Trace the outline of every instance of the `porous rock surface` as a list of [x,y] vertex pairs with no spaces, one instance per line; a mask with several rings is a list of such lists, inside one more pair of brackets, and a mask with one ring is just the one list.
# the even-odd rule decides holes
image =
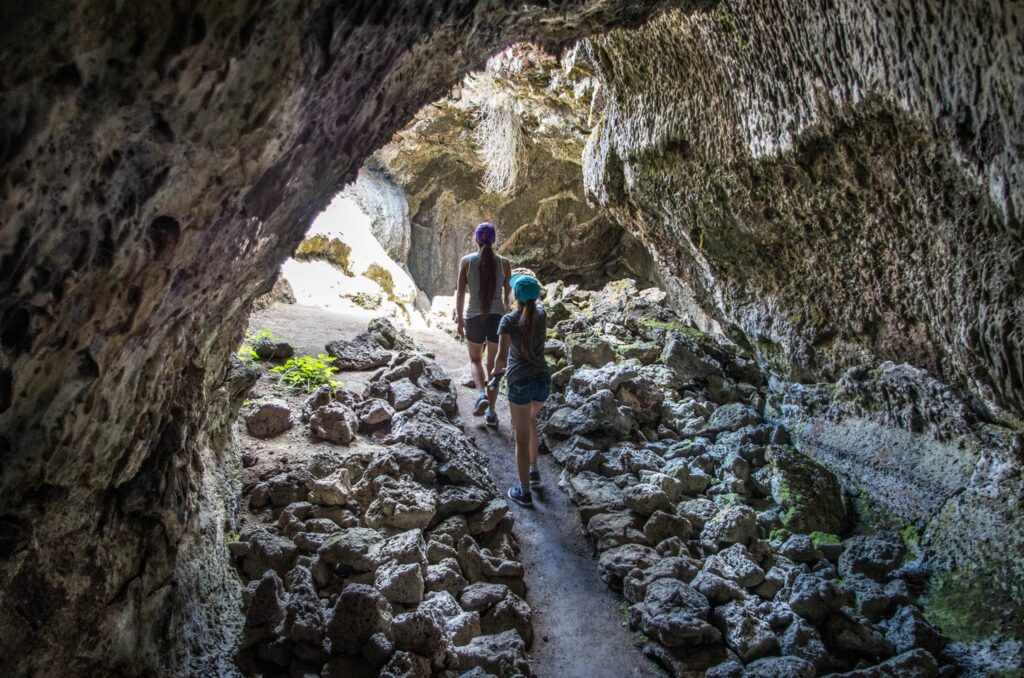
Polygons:
[[520,40],[532,40],[556,49],[591,31],[646,19],[662,2],[571,2],[553,10],[519,5],[507,12],[492,3],[355,4],[325,0],[264,6],[202,1],[185,6],[38,3],[6,14],[3,23],[0,177],[5,198],[0,209],[0,424],[0,514],[3,518],[0,576],[0,634],[4,669],[16,673],[92,672],[100,667],[131,673],[183,670],[209,674],[230,643],[237,592],[223,561],[223,516],[235,493],[230,487],[238,462],[225,456],[226,432],[238,387],[226,360],[238,342],[252,299],[271,290],[280,263],[294,251],[313,217],[373,150],[495,48]]
[[[387,366],[369,375],[361,392],[325,386],[310,396],[281,385],[273,373],[265,371],[253,391],[285,392],[276,404],[310,412],[303,432],[293,434],[285,448],[255,436],[245,441],[242,508],[235,520],[239,537],[227,546],[243,587],[240,612],[244,613],[243,631],[233,652],[236,667],[243,675],[397,675],[397,665],[415,665],[423,676],[465,671],[481,665],[500,677],[530,671],[525,652],[533,639],[532,610],[524,600],[525,582],[506,502],[499,498],[480,453],[459,427],[451,382],[443,370],[404,332],[378,317],[364,334],[389,356]],[[361,410],[399,382],[418,393],[415,406],[399,412],[391,422],[341,439],[324,436],[319,422],[324,412]],[[481,656],[482,647],[500,649],[500,657]]]

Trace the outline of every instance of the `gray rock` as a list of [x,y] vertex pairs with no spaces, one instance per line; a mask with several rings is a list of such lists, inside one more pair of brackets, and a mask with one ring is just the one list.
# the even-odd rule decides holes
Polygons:
[[865,618],[848,608],[843,608],[833,612],[827,619],[823,628],[823,634],[827,646],[834,651],[852,653],[875,660],[881,660],[895,655],[895,647],[883,634],[881,630],[873,625]]
[[703,530],[706,522],[715,516],[718,512],[718,507],[710,500],[703,498],[688,500],[679,504],[676,509],[676,514],[686,518],[696,530]]
[[243,560],[242,569],[249,579],[261,579],[267,570],[274,570],[280,577],[284,577],[292,567],[298,554],[298,549],[292,540],[261,529],[253,532],[248,539],[249,548]]
[[329,536],[322,546],[318,551],[318,556],[323,562],[335,567],[340,566],[359,572],[370,572],[375,570],[380,562],[375,545],[381,541],[381,535],[373,529],[354,527]]
[[718,513],[705,524],[701,536],[703,540],[720,545],[737,544],[745,544],[755,537],[757,528],[757,517],[753,510],[744,505],[734,504],[721,509]]
[[920,610],[912,606],[903,606],[886,624],[886,637],[893,645],[897,653],[903,653],[916,648],[922,648],[934,655],[938,655],[943,649],[948,641],[938,629],[925,620]]
[[871,622],[878,622],[899,604],[909,602],[910,596],[905,584],[900,580],[895,580],[884,586],[872,579],[862,575],[850,575],[845,577],[840,588],[842,592],[853,595],[856,605],[856,609]]
[[354,439],[358,426],[358,420],[354,412],[346,406],[338,403],[332,403],[319,408],[313,412],[309,420],[310,429],[315,438],[328,442],[341,445],[348,445]]
[[243,416],[248,433],[254,437],[263,438],[269,438],[279,435],[292,427],[293,423],[290,408],[286,402],[278,399],[259,401],[249,407]]
[[762,418],[749,407],[741,403],[730,403],[716,408],[709,417],[702,434],[710,437],[713,434],[725,431],[735,431],[746,426],[762,423]]
[[659,511],[655,511],[644,525],[643,530],[644,535],[650,543],[657,544],[668,538],[675,537],[683,541],[687,540],[693,532],[693,528],[689,520],[681,516]]
[[610,549],[601,554],[598,563],[598,567],[600,575],[610,587],[616,590],[621,590],[623,578],[634,568],[646,569],[660,560],[661,556],[652,548],[638,544],[626,544]]
[[662,352],[661,361],[674,372],[683,383],[705,379],[712,374],[721,374],[721,365],[703,351],[694,338],[673,331]]
[[[396,651],[385,666],[381,670],[378,678],[430,678],[432,672],[429,659],[411,652],[401,651]],[[348,678],[348,676],[339,675],[338,678]]]
[[844,550],[838,561],[840,574],[844,577],[856,574],[861,574],[883,582],[899,566],[905,552],[905,547],[900,535],[889,532],[879,532],[872,536],[857,536],[844,541]]
[[440,616],[424,609],[418,609],[411,612],[396,615],[391,624],[391,633],[397,649],[415,653],[429,658],[433,666],[440,667],[444,662],[446,655],[451,649],[451,642]]
[[837,606],[839,599],[838,593],[831,582],[811,574],[799,574],[794,580],[788,602],[792,611],[814,624],[819,624]]
[[479,582],[468,586],[459,593],[458,599],[461,606],[468,611],[483,612],[506,597],[510,593],[505,585]]
[[820,671],[826,670],[830,663],[828,652],[817,630],[798,616],[779,637],[780,648],[783,655],[796,656],[809,662]]
[[744,546],[737,543],[708,558],[703,566],[706,571],[736,583],[741,587],[748,588],[756,586],[764,580],[764,572],[758,564],[752,559]]
[[377,546],[375,550],[377,558],[382,562],[393,560],[401,564],[415,564],[425,567],[427,563],[426,544],[421,530],[411,529],[404,532],[391,536]]
[[331,365],[342,371],[364,371],[387,365],[391,358],[391,353],[383,348],[370,333],[364,332],[349,340],[336,340],[325,345],[325,352],[336,360]]
[[[343,655],[331,658],[324,666],[320,674],[321,678],[373,678],[378,675],[376,668],[369,662],[360,657]],[[290,651],[283,665],[287,665],[290,658]],[[422,678],[427,678],[428,674]]]
[[629,543],[635,543],[649,545],[656,542],[649,541],[644,533],[640,531],[642,521],[637,515],[629,511],[617,511],[609,513],[599,513],[591,517],[586,525],[587,532],[596,540],[597,550],[603,551]]
[[289,574],[289,585],[290,591],[285,609],[285,617],[282,635],[292,641],[298,643],[308,643],[320,647],[324,638],[326,623],[326,614],[315,588],[310,571],[306,567],[298,566]]
[[371,398],[361,403],[355,408],[355,412],[358,418],[360,429],[370,431],[387,426],[391,422],[395,412],[394,408],[386,400],[378,398]]
[[479,668],[501,678],[511,678],[517,674],[531,675],[528,661],[526,657],[526,645],[515,630],[509,630],[499,634],[482,636],[473,639],[470,643],[455,648],[456,665],[458,669],[464,671]]
[[712,622],[721,631],[724,643],[746,663],[778,650],[778,640],[768,624],[760,619],[741,604],[737,602],[732,602],[720,607],[715,608],[711,615]]
[[453,515],[473,512],[484,505],[490,499],[490,493],[480,488],[454,485],[445,487],[438,495],[438,507],[437,516],[443,519]]
[[392,608],[386,599],[372,587],[361,584],[350,584],[339,594],[327,626],[327,635],[334,653],[357,654],[374,634],[381,633],[388,634],[392,621]]
[[460,570],[458,561],[454,558],[445,558],[436,564],[430,565],[426,568],[425,585],[426,589],[432,592],[445,591],[454,595],[463,590],[469,583]]
[[[720,643],[693,647],[670,648],[656,642],[648,642],[643,647],[643,653],[648,657],[666,669],[669,675],[677,677],[702,676],[722,665],[728,671],[729,667],[739,663],[737,657],[730,650]],[[725,676],[733,675],[727,672]]]
[[636,569],[631,571],[623,580],[623,593],[627,600],[634,603],[643,601],[646,595],[647,588],[651,583],[660,579],[671,579],[683,582],[689,582],[693,580],[699,569],[699,562],[686,556],[670,556],[663,559],[644,570]]
[[783,657],[765,657],[754,661],[748,664],[743,675],[747,678],[814,678],[816,670],[813,664],[801,658],[792,656]]
[[918,648],[901,654],[875,666],[839,674],[833,674],[834,678],[934,678],[940,675],[940,669],[934,657],[926,650]]
[[284,588],[281,579],[273,570],[263,573],[256,586],[247,610],[239,648],[245,649],[253,646],[260,642],[274,637],[285,617],[284,602]]
[[467,523],[470,534],[477,535],[488,533],[496,529],[501,522],[507,516],[509,509],[507,502],[503,499],[494,498],[479,510],[467,515]]
[[350,479],[350,471],[346,468],[340,468],[333,473],[323,478],[317,478],[309,480],[309,502],[323,506],[341,506],[346,505],[351,488]]
[[566,391],[567,395],[576,396],[580,398],[586,398],[602,390],[607,390],[614,392],[623,384],[636,378],[640,364],[635,362],[626,361],[618,363],[612,362],[603,363],[597,368],[581,368],[576,370],[567,384]]
[[608,390],[602,390],[589,397],[578,407],[563,407],[555,411],[544,425],[543,431],[546,435],[567,437],[572,434],[585,435],[592,433],[604,434],[621,438],[627,437],[637,427],[637,423],[627,408],[620,408],[612,392]]
[[286,360],[294,355],[294,349],[290,344],[286,342],[265,337],[255,341],[251,345],[253,350],[262,361],[281,360]]
[[378,568],[375,575],[375,586],[390,603],[411,604],[418,603],[423,600],[424,592],[424,580],[420,564],[401,564],[393,559]]
[[615,352],[611,345],[605,340],[592,334],[582,334],[567,337],[567,356],[570,363],[577,368],[586,365],[598,367],[615,361]]
[[389,389],[390,390],[389,399],[396,412],[404,411],[410,407],[424,396],[424,391],[415,384],[409,378],[403,378],[391,383]]
[[528,646],[533,640],[532,617],[532,612],[528,604],[521,598],[510,592],[480,615],[480,631],[485,634],[495,634],[510,630],[515,630]]
[[716,605],[724,604],[733,601],[741,601],[746,599],[746,594],[743,588],[731,581],[709,572],[703,570],[692,580],[691,585]]
[[834,474],[816,461],[788,446],[768,446],[766,453],[766,459],[775,474],[771,482],[771,495],[784,509],[783,522],[786,528],[794,532],[809,533],[817,531],[833,534],[840,534],[845,526],[845,508],[839,483]]
[[437,462],[428,452],[409,445],[397,444],[373,448],[374,453],[372,459],[366,468],[365,476],[372,479],[380,475],[386,475],[396,479],[406,476],[419,483],[430,484],[436,480]]
[[676,647],[716,642],[721,638],[719,631],[707,622],[710,605],[707,599],[697,591],[683,582],[673,579],[662,578],[652,582],[647,586],[643,602],[633,605],[630,609],[631,624],[653,639],[669,647]]
[[618,511],[624,508],[624,492],[609,480],[592,472],[583,472],[568,479],[563,485],[575,503],[579,506],[582,519],[587,522],[595,515],[599,513],[608,513]]
[[369,506],[364,517],[367,525],[372,528],[389,527],[405,530],[412,528],[425,529],[434,517],[437,507],[437,498],[435,492],[415,482],[404,479],[395,479],[388,476],[379,476],[373,480],[377,490],[376,497]]
[[395,651],[394,644],[391,638],[386,633],[376,633],[366,642],[362,648],[362,655],[372,666],[379,667],[387,663]]
[[623,493],[623,501],[626,506],[642,516],[649,516],[658,511],[673,511],[674,507],[667,494],[656,486],[645,483],[640,483],[627,488]]

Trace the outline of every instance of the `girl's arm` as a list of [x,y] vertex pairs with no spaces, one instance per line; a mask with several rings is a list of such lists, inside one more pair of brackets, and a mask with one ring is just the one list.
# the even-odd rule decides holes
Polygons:
[[503,375],[506,369],[511,340],[511,335],[508,333],[503,333],[499,335],[499,352],[495,362],[494,369],[491,376]]

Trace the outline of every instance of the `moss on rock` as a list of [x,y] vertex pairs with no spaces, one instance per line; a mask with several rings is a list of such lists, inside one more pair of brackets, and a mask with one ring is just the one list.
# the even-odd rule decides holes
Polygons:
[[347,275],[352,276],[350,260],[351,248],[338,238],[331,238],[319,234],[308,237],[301,242],[294,255],[295,259],[305,261],[318,259],[326,261],[334,265]]

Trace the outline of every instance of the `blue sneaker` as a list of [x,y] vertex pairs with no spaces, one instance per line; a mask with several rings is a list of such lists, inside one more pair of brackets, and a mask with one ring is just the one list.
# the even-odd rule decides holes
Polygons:
[[532,494],[528,491],[524,492],[520,485],[516,484],[510,488],[507,493],[508,497],[515,502],[523,506],[532,506]]
[[488,407],[485,417],[485,422],[487,426],[493,427],[497,427],[499,423],[498,417],[496,413],[492,408]]
[[489,407],[489,404],[486,396],[481,393],[478,398],[475,404],[474,411],[474,416],[482,416]]

